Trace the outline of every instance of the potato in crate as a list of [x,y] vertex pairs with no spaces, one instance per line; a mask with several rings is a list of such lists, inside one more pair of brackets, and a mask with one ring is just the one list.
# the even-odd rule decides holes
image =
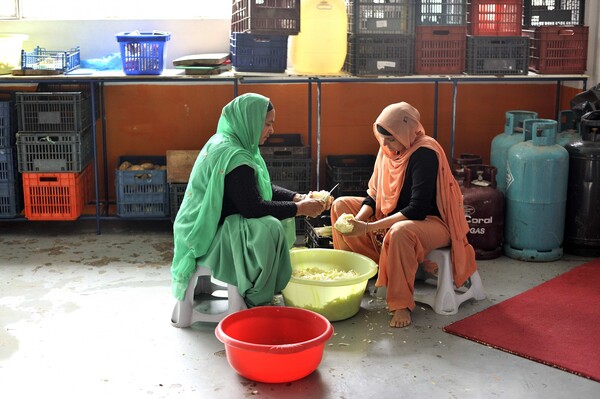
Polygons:
[[123,72],[127,75],[159,75],[163,72],[166,62],[166,42],[170,40],[170,32],[153,31],[147,32],[134,31],[132,32],[122,32],[115,35],[120,46]]
[[165,217],[169,215],[169,190],[166,177],[166,156],[121,156],[118,160],[118,167],[115,173],[117,215],[124,218],[131,217]]

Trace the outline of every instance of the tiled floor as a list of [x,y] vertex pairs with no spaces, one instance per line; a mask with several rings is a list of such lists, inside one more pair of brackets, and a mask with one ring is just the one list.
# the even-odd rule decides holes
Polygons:
[[251,382],[236,374],[227,363],[223,345],[214,335],[214,324],[198,324],[186,329],[174,328],[169,321],[175,300],[171,297],[169,267],[172,254],[172,237],[169,222],[142,222],[102,221],[102,234],[97,235],[93,220],[61,223],[27,222],[0,222],[0,397],[4,399],[23,398],[249,398],[326,398],[345,399],[379,397],[402,398],[600,398],[600,383],[444,333],[442,327],[533,287],[588,260],[566,254],[561,261],[545,263],[525,263],[503,258],[479,262],[480,272],[488,299],[464,303],[455,316],[439,316],[426,306],[418,306],[413,315],[413,325],[404,329],[390,329],[384,303],[367,292],[360,312],[351,319],[334,323],[335,334],[329,342],[318,370],[300,381],[274,385]]

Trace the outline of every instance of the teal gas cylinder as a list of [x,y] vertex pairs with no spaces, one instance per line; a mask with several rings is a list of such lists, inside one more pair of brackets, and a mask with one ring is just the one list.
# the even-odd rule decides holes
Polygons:
[[581,136],[579,124],[575,112],[571,110],[564,110],[559,113],[559,117],[558,121],[560,125],[559,129],[559,133],[557,135],[557,144],[564,146],[575,142],[581,140]]
[[497,185],[497,189],[503,193],[506,191],[506,170],[507,154],[510,147],[523,140],[522,129],[524,120],[529,119],[534,119],[538,117],[537,113],[530,111],[513,110],[506,112],[506,119],[504,131],[492,139],[491,148],[491,153],[490,164],[496,168],[497,172],[496,177]]
[[507,168],[506,209],[504,254],[509,257],[526,261],[552,261],[562,258],[568,179],[569,155],[566,149],[556,143],[557,121],[546,119],[531,119],[524,121],[523,141],[512,146],[508,151]]
[[581,116],[581,139],[565,146],[569,154],[569,175],[565,229],[564,248],[565,252],[581,256],[596,257],[600,256],[600,213],[597,208],[600,203],[600,111],[593,111]]

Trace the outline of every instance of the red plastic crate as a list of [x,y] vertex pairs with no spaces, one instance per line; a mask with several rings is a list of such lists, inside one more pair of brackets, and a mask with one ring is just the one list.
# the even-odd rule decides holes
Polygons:
[[530,36],[530,44],[529,69],[537,73],[544,74],[554,73],[559,74],[581,74],[585,73],[587,66],[587,59],[589,27],[585,26],[540,26],[533,29],[523,29],[523,36]]
[[472,0],[468,10],[467,18],[468,34],[475,36],[520,36],[522,32],[522,22],[523,0]]
[[92,165],[89,165],[84,171],[79,173],[62,172],[56,173],[34,173],[32,172],[22,173],[24,202],[24,213],[27,220],[50,221],[55,221],[76,220],[82,213],[85,203],[86,190],[85,185],[90,182],[89,176],[85,175],[90,173]]
[[464,70],[465,65],[466,43],[466,34],[467,30],[466,26],[417,26],[416,30],[415,53],[415,65],[414,70],[416,74],[461,74]]

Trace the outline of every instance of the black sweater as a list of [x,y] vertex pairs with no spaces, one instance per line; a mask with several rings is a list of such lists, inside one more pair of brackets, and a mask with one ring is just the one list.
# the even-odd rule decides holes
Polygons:
[[[400,212],[410,220],[424,220],[427,215],[440,216],[436,203],[436,184],[438,165],[438,161],[436,153],[429,148],[421,147],[412,154],[409,160],[402,189],[395,209],[391,214]],[[369,196],[362,202],[375,210],[375,200]]]
[[223,204],[220,221],[221,225],[226,217],[233,214],[239,214],[246,218],[257,218],[270,215],[280,220],[296,216],[297,211],[297,207],[293,200],[294,196],[298,193],[272,184],[273,196],[271,201],[264,201],[260,196],[257,185],[254,169],[247,165],[243,165],[234,169],[225,176],[225,183]]

